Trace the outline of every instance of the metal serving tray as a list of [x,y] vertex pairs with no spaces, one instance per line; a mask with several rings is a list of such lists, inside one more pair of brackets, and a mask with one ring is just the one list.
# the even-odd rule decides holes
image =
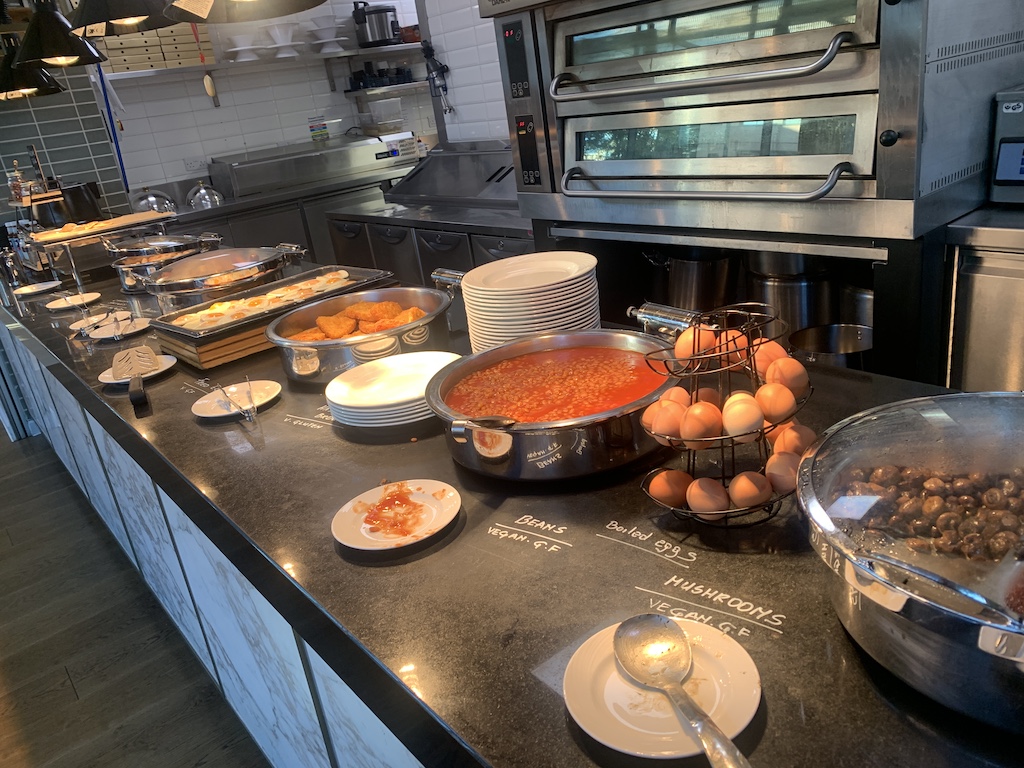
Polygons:
[[[151,322],[151,326],[159,331],[190,340],[214,340],[222,336],[230,335],[250,326],[265,325],[271,320],[305,303],[374,286],[392,277],[393,273],[389,271],[340,265],[320,267],[280,280],[165,314]],[[242,300],[253,297],[263,296],[276,289],[286,288],[337,270],[347,270],[351,282],[336,288],[275,306],[241,319],[206,329],[186,329],[173,324],[174,320],[184,315],[197,313],[219,302]]]

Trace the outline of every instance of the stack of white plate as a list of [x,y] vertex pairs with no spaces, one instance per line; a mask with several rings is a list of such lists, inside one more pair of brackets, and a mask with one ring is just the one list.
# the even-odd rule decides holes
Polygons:
[[389,356],[361,364],[339,375],[328,384],[325,392],[332,417],[341,424],[368,429],[397,427],[411,425],[434,417],[434,413],[426,403],[425,392],[428,383],[436,372],[460,357],[450,352],[424,351]]
[[479,266],[466,273],[460,283],[465,303],[471,346],[475,353],[527,335],[548,331],[596,329],[600,327],[600,310],[595,257],[587,253],[568,251],[551,251],[511,257]]

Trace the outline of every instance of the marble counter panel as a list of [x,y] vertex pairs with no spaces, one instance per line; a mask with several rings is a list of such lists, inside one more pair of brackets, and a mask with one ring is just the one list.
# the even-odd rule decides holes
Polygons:
[[329,764],[323,733],[318,720],[302,663],[294,630],[210,542],[165,494],[160,495],[207,634],[225,696],[273,765],[297,768],[321,768]]
[[97,447],[104,463],[104,467],[144,579],[177,626],[199,659],[216,680],[216,674],[203,631],[187,584],[152,480],[115,441],[107,432],[100,430],[97,436]]

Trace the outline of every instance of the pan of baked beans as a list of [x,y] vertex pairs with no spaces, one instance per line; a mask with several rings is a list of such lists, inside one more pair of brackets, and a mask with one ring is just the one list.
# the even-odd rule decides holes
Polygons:
[[626,464],[659,447],[640,424],[641,411],[675,382],[651,369],[644,355],[667,347],[665,341],[642,333],[620,329],[545,333],[528,336],[453,362],[433,377],[426,390],[426,401],[446,425],[447,444],[456,462],[483,474],[518,480],[562,479],[583,476]]

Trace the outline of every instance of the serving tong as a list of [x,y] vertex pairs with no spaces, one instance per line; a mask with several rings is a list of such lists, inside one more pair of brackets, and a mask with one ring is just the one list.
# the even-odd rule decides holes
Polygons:
[[245,377],[248,390],[249,408],[244,407],[234,400],[223,386],[219,384],[214,385],[214,389],[219,391],[233,408],[243,415],[247,422],[254,423],[257,409],[252,391],[251,382],[248,375]]

